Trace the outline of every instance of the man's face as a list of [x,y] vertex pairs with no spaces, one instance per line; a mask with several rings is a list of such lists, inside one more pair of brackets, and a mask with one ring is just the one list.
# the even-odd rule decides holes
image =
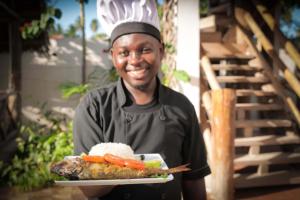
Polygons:
[[129,85],[134,88],[147,88],[154,81],[160,67],[163,54],[163,47],[161,43],[156,39],[150,35],[144,34],[135,33],[121,36],[114,43],[111,51],[112,59],[113,63],[118,73],[123,79]]

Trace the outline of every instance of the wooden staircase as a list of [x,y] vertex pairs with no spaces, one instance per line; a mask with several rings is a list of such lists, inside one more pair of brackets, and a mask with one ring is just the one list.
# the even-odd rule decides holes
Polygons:
[[245,43],[241,38],[235,26],[231,26],[225,33],[218,32],[218,27],[212,28],[207,27],[201,30],[201,35],[204,36],[201,40],[201,53],[206,55],[210,59],[212,69],[218,82],[222,88],[230,88],[235,89],[237,101],[235,106],[236,110],[236,128],[235,147],[234,170],[235,170],[234,179],[235,188],[240,188],[295,184],[300,184],[300,138],[294,122],[285,105],[282,99],[275,91],[272,83],[269,78],[265,74],[265,67],[256,61],[260,59]]

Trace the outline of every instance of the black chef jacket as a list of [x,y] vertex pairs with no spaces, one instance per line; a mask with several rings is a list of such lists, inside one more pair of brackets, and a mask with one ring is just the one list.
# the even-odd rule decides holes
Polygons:
[[192,170],[181,174],[175,174],[175,180],[162,184],[128,185],[118,186],[109,194],[100,199],[107,200],[117,199],[148,200],[164,199],[173,200],[181,200],[181,183],[182,179],[195,179],[202,178],[211,172],[207,163],[205,146],[195,111],[194,107],[185,96],[167,87],[163,86],[157,77],[158,86],[157,91],[156,100],[147,105],[132,105],[127,103],[131,101],[121,78],[118,82],[99,89],[95,89],[88,93],[80,103],[76,110],[74,121],[74,140],[75,154],[88,153],[91,147],[99,143],[108,142],[124,143],[130,145],[136,154],[150,153],[159,153],[165,161],[169,168],[188,163]]

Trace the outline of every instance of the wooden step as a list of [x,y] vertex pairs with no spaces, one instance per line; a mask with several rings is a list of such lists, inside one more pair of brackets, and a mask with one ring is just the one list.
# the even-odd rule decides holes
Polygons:
[[202,42],[222,42],[222,33],[217,31],[215,32],[200,32],[201,43]]
[[259,110],[263,111],[270,110],[280,110],[284,107],[282,105],[273,103],[268,104],[254,103],[237,103],[236,105],[236,109],[239,110]]
[[271,186],[282,185],[299,184],[300,182],[300,171],[292,170],[287,170],[285,171],[281,171],[271,172],[261,175],[255,173],[253,174],[234,174],[235,189],[236,188],[245,188],[256,187]]
[[230,59],[243,59],[250,60],[254,58],[256,57],[253,55],[249,55],[245,53],[247,51],[247,47],[248,46],[234,43],[228,43],[208,42],[201,42],[201,50],[202,48],[204,54],[210,58],[211,60]]
[[255,71],[253,70],[257,71],[263,69],[259,67],[257,67],[246,65],[229,64],[212,64],[212,69],[216,71],[219,70],[227,70],[227,71],[231,70],[231,71],[236,70],[251,71]]
[[265,119],[261,120],[237,120],[236,123],[236,128],[261,128],[263,127],[268,128],[285,127],[291,127],[292,123],[290,120],[280,119]]
[[240,155],[236,155],[236,157],[234,160],[234,164],[240,165],[257,166],[255,165],[266,164],[283,164],[300,163],[300,153],[290,153],[276,152],[273,152],[269,153],[262,153],[253,155],[253,154]]
[[264,77],[245,76],[217,76],[217,81],[221,83],[264,83],[268,82],[268,79]]
[[245,89],[237,89],[236,91],[236,95],[239,96],[272,96],[277,95],[273,92],[271,92],[259,90]]
[[235,141],[235,145],[236,147],[243,146],[251,146],[256,145],[254,146],[273,145],[294,144],[300,144],[300,137],[296,135],[277,136],[275,135],[266,135],[262,136],[256,136],[252,137],[236,138]]

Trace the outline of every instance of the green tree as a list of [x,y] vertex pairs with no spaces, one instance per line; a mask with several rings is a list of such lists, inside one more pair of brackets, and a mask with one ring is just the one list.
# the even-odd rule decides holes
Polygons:
[[99,26],[98,21],[97,19],[93,19],[90,24],[90,27],[94,34],[95,33],[96,33],[98,29]]
[[75,25],[72,24],[70,25],[69,26],[66,32],[65,31],[65,36],[67,37],[76,38],[80,36],[77,34],[77,27],[76,29]]

